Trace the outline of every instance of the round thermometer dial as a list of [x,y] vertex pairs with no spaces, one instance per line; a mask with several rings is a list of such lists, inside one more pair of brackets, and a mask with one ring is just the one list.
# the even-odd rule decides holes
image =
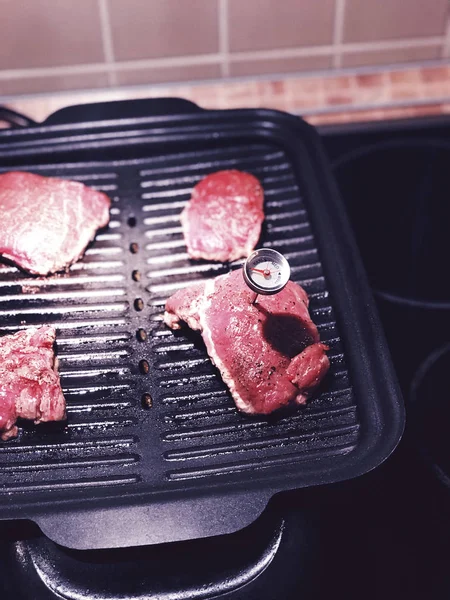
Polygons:
[[244,264],[243,271],[244,279],[251,290],[257,294],[270,295],[280,292],[286,285],[290,277],[290,267],[288,262],[284,256],[275,250],[266,248],[254,251],[247,259]]

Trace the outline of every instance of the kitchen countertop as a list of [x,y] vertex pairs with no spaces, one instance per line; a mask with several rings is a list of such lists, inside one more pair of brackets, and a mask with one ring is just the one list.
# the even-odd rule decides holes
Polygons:
[[225,109],[251,107],[273,108],[302,115],[313,125],[401,118],[450,113],[450,66],[427,66],[334,75],[330,74],[266,79],[212,82],[197,84],[143,86],[131,88],[124,88],[8,98],[3,104],[40,122],[54,111],[68,105],[139,98],[180,97],[191,100],[204,108]]

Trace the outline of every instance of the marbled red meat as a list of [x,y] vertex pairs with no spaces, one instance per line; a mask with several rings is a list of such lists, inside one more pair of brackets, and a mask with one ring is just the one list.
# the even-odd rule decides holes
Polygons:
[[10,172],[0,175],[0,254],[28,272],[43,275],[59,271],[69,266],[80,258],[89,242],[93,239],[98,229],[107,225],[109,218],[110,199],[104,193],[96,191],[78,182],[46,177],[24,172]]
[[259,296],[256,304],[251,304],[255,294],[245,284],[241,269],[177,292],[166,302],[165,323],[173,329],[179,329],[184,321],[193,329],[201,331],[209,355],[228,387],[238,408],[245,413],[268,414],[290,403],[304,404],[328,371],[329,363],[326,353],[328,347],[320,342],[318,332],[308,313],[308,296],[300,286],[290,281],[282,291],[273,296]]
[[12,335],[6,335],[0,338],[0,438],[6,440],[17,435],[16,419],[21,418],[33,420],[37,423],[49,421],[57,421],[65,419],[65,401],[61,387],[53,347],[56,335],[55,329],[49,325],[20,331]]
[[202,259],[225,262],[248,256],[254,249],[260,236],[261,226],[264,219],[263,204],[264,196],[261,184],[253,175],[235,170],[225,170],[208,175],[194,187],[190,200],[180,216],[189,256],[194,259]]

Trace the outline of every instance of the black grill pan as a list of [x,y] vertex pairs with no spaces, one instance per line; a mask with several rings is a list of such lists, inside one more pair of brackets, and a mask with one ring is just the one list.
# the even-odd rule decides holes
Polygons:
[[[52,540],[73,548],[117,547],[189,539],[232,532],[255,520],[275,492],[353,478],[379,465],[392,451],[400,438],[404,422],[403,407],[384,338],[354,242],[316,132],[299,118],[268,110],[206,111],[179,99],[78,106],[55,113],[44,124],[0,132],[0,171],[18,169],[78,180],[108,193],[112,199],[111,222],[67,275],[36,279],[7,266],[0,269],[0,335],[47,322],[56,325],[61,376],[68,407],[68,425],[34,426],[24,422],[17,440],[0,444],[0,511],[2,519],[32,518]],[[172,292],[195,281],[240,268],[241,262],[226,265],[188,260],[178,217],[194,185],[205,175],[227,167],[253,172],[264,185],[266,219],[259,245],[278,249],[289,258],[293,279],[305,287],[311,298],[311,314],[330,350],[331,372],[321,392],[305,409],[278,420],[240,416],[198,336],[188,331],[173,333],[162,322],[163,303]]]

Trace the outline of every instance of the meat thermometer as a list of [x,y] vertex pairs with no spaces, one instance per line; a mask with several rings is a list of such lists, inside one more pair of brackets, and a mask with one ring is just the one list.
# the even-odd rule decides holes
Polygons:
[[256,293],[252,303],[256,302],[258,295],[271,295],[276,294],[282,290],[288,282],[290,277],[290,267],[288,262],[284,256],[276,250],[266,248],[259,249],[250,254],[246,260],[243,267],[243,276],[246,283],[251,290]]

